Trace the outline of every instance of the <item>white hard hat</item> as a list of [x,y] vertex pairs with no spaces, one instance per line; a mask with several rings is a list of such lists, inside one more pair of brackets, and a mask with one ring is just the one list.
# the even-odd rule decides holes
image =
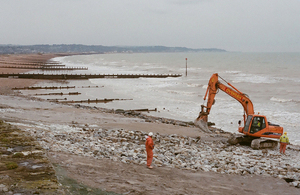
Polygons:
[[153,136],[153,133],[151,132],[147,135],[152,136]]

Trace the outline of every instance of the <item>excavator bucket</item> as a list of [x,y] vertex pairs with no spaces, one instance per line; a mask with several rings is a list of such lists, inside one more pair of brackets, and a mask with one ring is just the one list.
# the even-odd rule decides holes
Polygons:
[[203,120],[198,120],[197,118],[194,122],[195,126],[199,127],[202,131],[206,132],[210,132],[209,128],[208,127],[207,122]]
[[202,105],[202,109],[197,118],[194,122],[195,126],[199,127],[202,131],[206,132],[210,132],[209,128],[208,127],[207,121],[208,119],[207,114],[208,113],[204,112],[203,107]]

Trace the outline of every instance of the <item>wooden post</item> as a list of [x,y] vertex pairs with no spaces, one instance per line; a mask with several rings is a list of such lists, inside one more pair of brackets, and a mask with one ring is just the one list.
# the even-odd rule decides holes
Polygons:
[[187,57],[186,59],[186,77],[187,75]]

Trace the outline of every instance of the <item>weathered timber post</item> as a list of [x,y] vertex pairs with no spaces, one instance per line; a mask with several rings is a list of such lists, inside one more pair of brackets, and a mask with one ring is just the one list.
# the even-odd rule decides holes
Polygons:
[[186,59],[186,77],[187,75],[187,57]]

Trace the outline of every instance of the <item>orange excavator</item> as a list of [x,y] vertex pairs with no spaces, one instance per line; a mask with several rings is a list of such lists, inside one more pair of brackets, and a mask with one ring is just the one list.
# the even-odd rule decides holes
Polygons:
[[[211,76],[209,81],[206,93],[204,97],[205,101],[208,94],[207,105],[201,105],[201,111],[198,117],[195,121],[196,125],[203,130],[208,130],[207,121],[208,123],[208,116],[211,110],[212,106],[215,102],[215,95],[218,93],[219,89],[235,99],[240,102],[244,109],[243,119],[244,123],[244,126],[241,126],[241,121],[239,121],[239,127],[238,131],[243,134],[239,135],[233,135],[229,138],[228,143],[233,144],[250,144],[253,149],[270,148],[277,146],[278,142],[276,139],[279,139],[283,132],[283,127],[270,123],[264,115],[255,114],[254,109],[252,102],[247,95],[238,90],[234,86],[227,82],[216,73]],[[219,80],[219,78],[229,85],[229,86],[223,85]]]

